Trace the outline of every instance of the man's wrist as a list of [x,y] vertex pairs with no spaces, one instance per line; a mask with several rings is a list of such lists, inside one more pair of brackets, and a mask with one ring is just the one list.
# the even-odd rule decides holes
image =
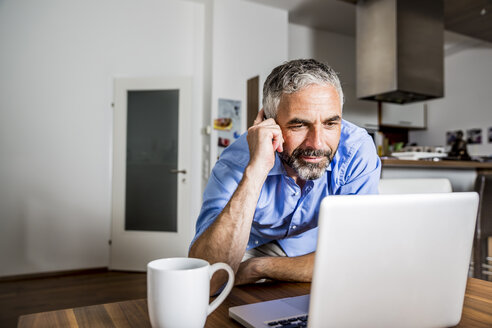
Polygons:
[[265,181],[268,174],[270,170],[262,166],[252,162],[250,162],[245,169],[244,174],[245,177],[252,179],[256,181],[260,181],[262,183]]
[[257,257],[251,259],[251,271],[255,279],[259,279],[266,278],[265,266],[266,262],[264,261],[268,259],[268,257]]

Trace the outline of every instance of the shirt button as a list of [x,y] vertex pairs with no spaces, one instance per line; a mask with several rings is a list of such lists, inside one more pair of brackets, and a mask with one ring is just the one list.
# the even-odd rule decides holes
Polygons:
[[299,194],[299,191],[295,191],[293,195],[296,196]]
[[295,225],[293,225],[292,228],[294,230],[298,227]]
[[256,245],[259,243],[257,239],[255,242]]

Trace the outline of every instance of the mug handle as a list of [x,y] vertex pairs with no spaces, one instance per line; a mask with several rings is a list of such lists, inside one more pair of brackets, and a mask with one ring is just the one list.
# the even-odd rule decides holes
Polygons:
[[225,299],[228,295],[232,289],[234,282],[234,274],[231,268],[228,264],[219,262],[214,264],[210,266],[209,273],[210,280],[212,278],[213,274],[217,271],[221,269],[227,271],[228,275],[228,281],[224,289],[219,295],[208,307],[207,312],[207,316],[215,310]]

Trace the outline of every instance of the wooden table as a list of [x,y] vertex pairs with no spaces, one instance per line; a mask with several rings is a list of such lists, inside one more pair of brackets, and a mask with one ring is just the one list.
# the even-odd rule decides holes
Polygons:
[[[89,327],[93,328],[102,327],[150,327],[147,309],[147,303],[145,299],[135,300],[62,310],[20,316],[18,327]],[[242,327],[228,317],[228,308],[233,306],[285,297],[302,295],[309,293],[310,283],[270,283],[235,287],[220,307],[207,318],[206,327]],[[457,327],[492,327],[492,282],[474,279],[469,279],[466,291],[463,312],[461,322]]]

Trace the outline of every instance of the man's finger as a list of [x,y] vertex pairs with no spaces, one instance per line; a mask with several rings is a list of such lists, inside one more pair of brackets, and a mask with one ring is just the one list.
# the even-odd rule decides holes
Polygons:
[[255,119],[253,124],[256,125],[260,123],[264,120],[264,109],[262,108],[258,113],[257,117]]
[[275,133],[273,137],[273,141],[274,151],[283,152],[283,145],[284,141],[282,133],[281,134],[281,130],[279,134]]

